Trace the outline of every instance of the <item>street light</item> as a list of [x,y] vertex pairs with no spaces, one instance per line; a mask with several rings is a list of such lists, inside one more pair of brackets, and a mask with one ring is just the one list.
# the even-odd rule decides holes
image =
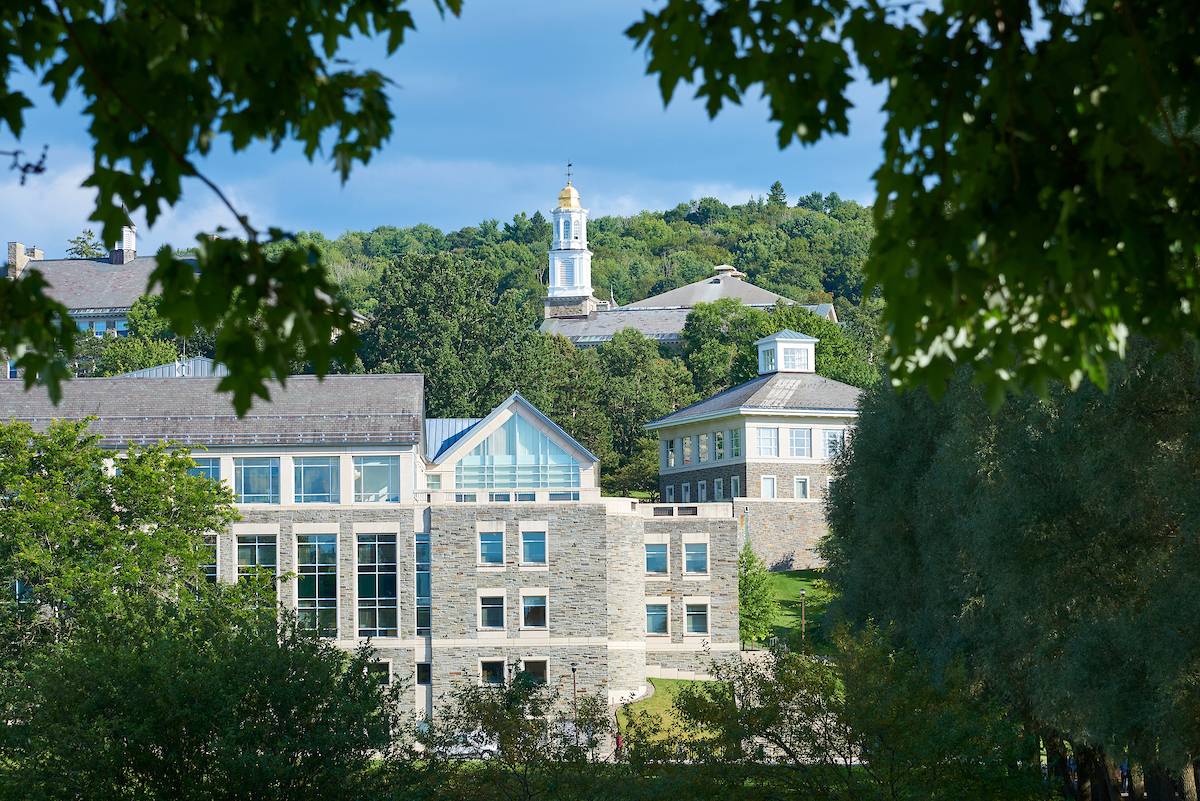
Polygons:
[[801,608],[802,616],[802,645],[806,645],[806,591],[803,587],[800,591]]

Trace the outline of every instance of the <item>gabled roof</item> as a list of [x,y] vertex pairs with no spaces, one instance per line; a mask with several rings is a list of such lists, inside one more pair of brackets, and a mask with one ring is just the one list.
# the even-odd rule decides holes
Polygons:
[[425,455],[428,460],[436,460],[438,456],[470,431],[480,422],[483,418],[428,418],[425,422]]
[[45,430],[53,420],[82,420],[95,416],[89,428],[101,437],[104,446],[117,448],[169,440],[191,446],[232,446],[321,444],[414,444],[419,441],[423,414],[423,376],[416,374],[380,374],[372,375],[329,375],[321,382],[314,376],[291,376],[285,388],[270,384],[271,401],[256,400],[248,415],[237,419],[228,393],[217,393],[218,378],[80,378],[64,383],[62,403],[53,406],[42,387],[25,392],[21,381],[0,381],[0,420],[16,419],[30,423],[36,430]]
[[157,264],[154,256],[143,256],[122,264],[114,264],[106,257],[102,259],[62,259],[29,261],[24,271],[36,270],[41,273],[50,285],[48,292],[50,297],[62,303],[71,311],[127,309],[141,296],[146,293],[149,276]]
[[723,272],[712,276],[657,295],[627,304],[622,309],[637,308],[690,308],[701,302],[712,302],[726,298],[737,299],[750,306],[773,306],[779,302],[794,304],[793,300],[749,283],[729,272]]
[[646,429],[656,429],[694,420],[742,412],[844,412],[850,415],[856,415],[861,389],[811,373],[773,373],[755,378],[646,424]]
[[784,329],[764,337],[754,342],[757,345],[782,340],[792,341],[819,342],[819,339],[806,334],[793,331],[789,329]]
[[[542,323],[541,330],[545,333],[562,335],[580,346],[595,345],[611,340],[616,333],[628,328],[637,330],[647,337],[662,343],[674,345],[683,342],[682,334],[690,308],[643,308],[632,304],[612,310],[596,312],[587,317],[570,317],[548,318]],[[832,321],[837,318],[831,304],[796,305]]]
[[[593,463],[600,462],[599,458],[582,445],[518,392],[514,392],[494,409],[484,418],[465,428],[447,447],[442,448],[432,460],[436,464],[442,464],[456,457],[461,456],[470,438],[467,433],[481,430],[486,431],[503,414],[515,406],[532,416],[544,424],[569,446]],[[427,450],[432,450],[427,443]]]

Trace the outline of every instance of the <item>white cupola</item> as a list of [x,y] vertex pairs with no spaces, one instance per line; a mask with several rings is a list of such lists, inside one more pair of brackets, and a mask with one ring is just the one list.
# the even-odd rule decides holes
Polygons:
[[755,343],[758,349],[758,367],[760,375],[782,372],[795,373],[815,373],[815,345],[819,340],[808,335],[785,329],[760,339]]
[[591,260],[592,254],[587,245],[587,210],[581,207],[579,194],[568,179],[567,185],[559,193],[557,206],[552,213],[552,238],[549,262],[548,296],[553,297],[591,297],[593,291],[591,283]]

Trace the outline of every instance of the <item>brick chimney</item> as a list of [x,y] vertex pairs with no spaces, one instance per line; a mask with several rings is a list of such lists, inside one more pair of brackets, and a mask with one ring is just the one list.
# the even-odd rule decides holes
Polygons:
[[122,227],[122,238],[121,242],[117,243],[110,252],[110,261],[114,264],[124,264],[130,262],[136,258],[136,226],[131,224]]

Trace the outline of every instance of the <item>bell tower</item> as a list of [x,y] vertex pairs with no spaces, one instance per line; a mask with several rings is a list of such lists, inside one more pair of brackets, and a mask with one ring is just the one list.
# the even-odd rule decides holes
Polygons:
[[603,305],[593,295],[591,280],[591,253],[587,243],[587,210],[581,207],[579,194],[571,181],[571,166],[568,162],[567,185],[559,192],[557,206],[551,214],[552,236],[548,269],[548,291],[545,306],[545,317],[587,316]]

